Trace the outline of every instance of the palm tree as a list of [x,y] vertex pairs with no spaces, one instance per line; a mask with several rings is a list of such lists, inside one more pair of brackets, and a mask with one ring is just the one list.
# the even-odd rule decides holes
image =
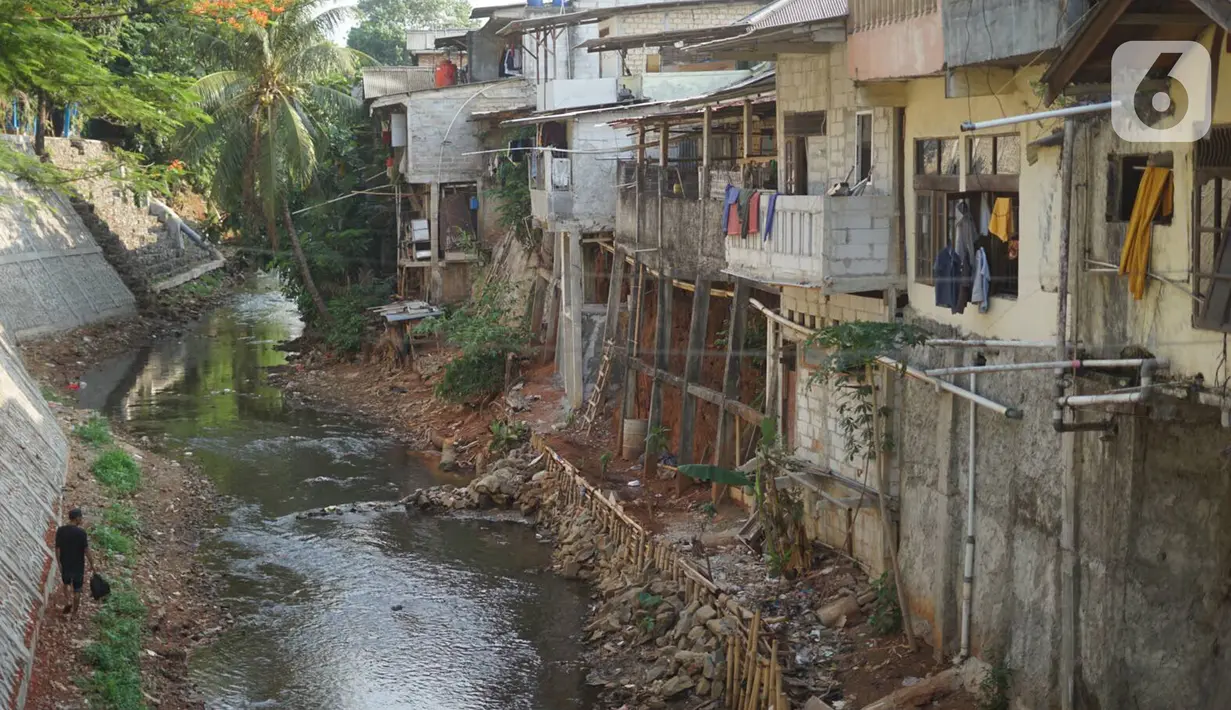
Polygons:
[[213,122],[191,129],[185,144],[191,157],[209,157],[216,163],[211,190],[217,198],[233,194],[237,185],[242,191],[242,205],[251,216],[264,218],[272,248],[278,250],[277,219],[281,217],[305,286],[323,320],[330,319],[328,309],[313,279],[291,216],[290,195],[310,185],[317,171],[317,120],[323,111],[357,111],[360,101],[327,85],[328,80],[355,73],[363,55],[330,42],[327,35],[344,20],[346,8],[322,9],[323,0],[300,0],[272,18],[258,17],[239,26],[224,47],[226,69],[203,77],[195,85],[202,109],[211,116]]

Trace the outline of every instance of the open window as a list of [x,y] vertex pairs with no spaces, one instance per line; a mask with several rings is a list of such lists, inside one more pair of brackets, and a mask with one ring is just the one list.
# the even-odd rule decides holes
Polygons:
[[979,136],[968,141],[966,191],[962,191],[960,168],[962,141],[958,138],[929,138],[915,140],[915,189],[915,243],[914,276],[917,283],[934,285],[933,269],[940,251],[956,242],[959,203],[964,202],[976,225],[975,248],[984,250],[988,262],[990,295],[1005,298],[1015,298],[1018,292],[1020,233],[1020,203],[1018,191],[1020,164],[1020,144],[1018,135]]
[[873,161],[873,115],[871,111],[856,113],[856,140],[857,144],[856,165],[856,182],[863,181],[871,176]]
[[814,111],[812,112],[789,112],[784,115],[784,147],[783,158],[784,162],[785,194],[798,195],[807,194],[808,172],[807,156],[808,152],[807,141],[809,136],[826,136],[827,125],[826,111]]
[[[1162,167],[1171,169],[1173,165],[1172,153],[1146,154],[1117,155],[1108,157],[1107,222],[1122,223],[1129,223],[1143,176],[1147,167]],[[1169,225],[1172,221],[1172,211],[1159,210],[1152,223],[1159,225]]]

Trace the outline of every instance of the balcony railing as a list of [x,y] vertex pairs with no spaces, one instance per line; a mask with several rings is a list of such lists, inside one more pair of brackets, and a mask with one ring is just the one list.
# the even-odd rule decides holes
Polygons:
[[819,287],[832,292],[851,292],[880,290],[901,282],[893,258],[893,222],[894,197],[888,196],[829,197],[825,196],[779,196],[776,200],[772,231],[765,237],[765,226],[768,213],[768,195],[761,197],[760,231],[747,237],[727,236],[725,253],[728,271],[740,276],[767,283]]
[[851,28],[853,32],[863,31],[937,12],[938,8],[938,0],[850,0],[850,14]]

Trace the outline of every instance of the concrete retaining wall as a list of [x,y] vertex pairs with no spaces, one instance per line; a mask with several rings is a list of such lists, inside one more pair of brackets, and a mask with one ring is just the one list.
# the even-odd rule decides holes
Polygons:
[[54,513],[65,478],[69,445],[37,386],[25,370],[11,337],[0,325],[0,708],[22,708],[29,682],[38,626],[51,577],[53,558],[47,542],[57,517]]
[[0,321],[13,339],[22,339],[69,329],[108,318],[132,314],[135,310],[134,297],[105,259],[101,249],[63,195],[0,176]]

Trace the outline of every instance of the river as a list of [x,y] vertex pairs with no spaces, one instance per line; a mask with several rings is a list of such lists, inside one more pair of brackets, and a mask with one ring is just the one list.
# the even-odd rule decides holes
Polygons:
[[195,460],[230,503],[198,553],[223,577],[223,600],[237,621],[210,646],[195,653],[189,668],[195,685],[208,708],[483,710],[564,710],[587,707],[579,632],[587,606],[586,588],[547,572],[551,551],[526,524],[509,521],[428,517],[401,512],[298,521],[294,512],[345,502],[395,499],[416,488],[443,482],[414,452],[358,421],[286,402],[282,389],[266,381],[267,368],[286,362],[276,344],[298,336],[303,327],[292,304],[277,293],[270,279],[263,279],[185,331],[181,338],[169,339],[105,362],[85,377],[80,403],[122,420],[133,434],[163,441],[170,449]]

